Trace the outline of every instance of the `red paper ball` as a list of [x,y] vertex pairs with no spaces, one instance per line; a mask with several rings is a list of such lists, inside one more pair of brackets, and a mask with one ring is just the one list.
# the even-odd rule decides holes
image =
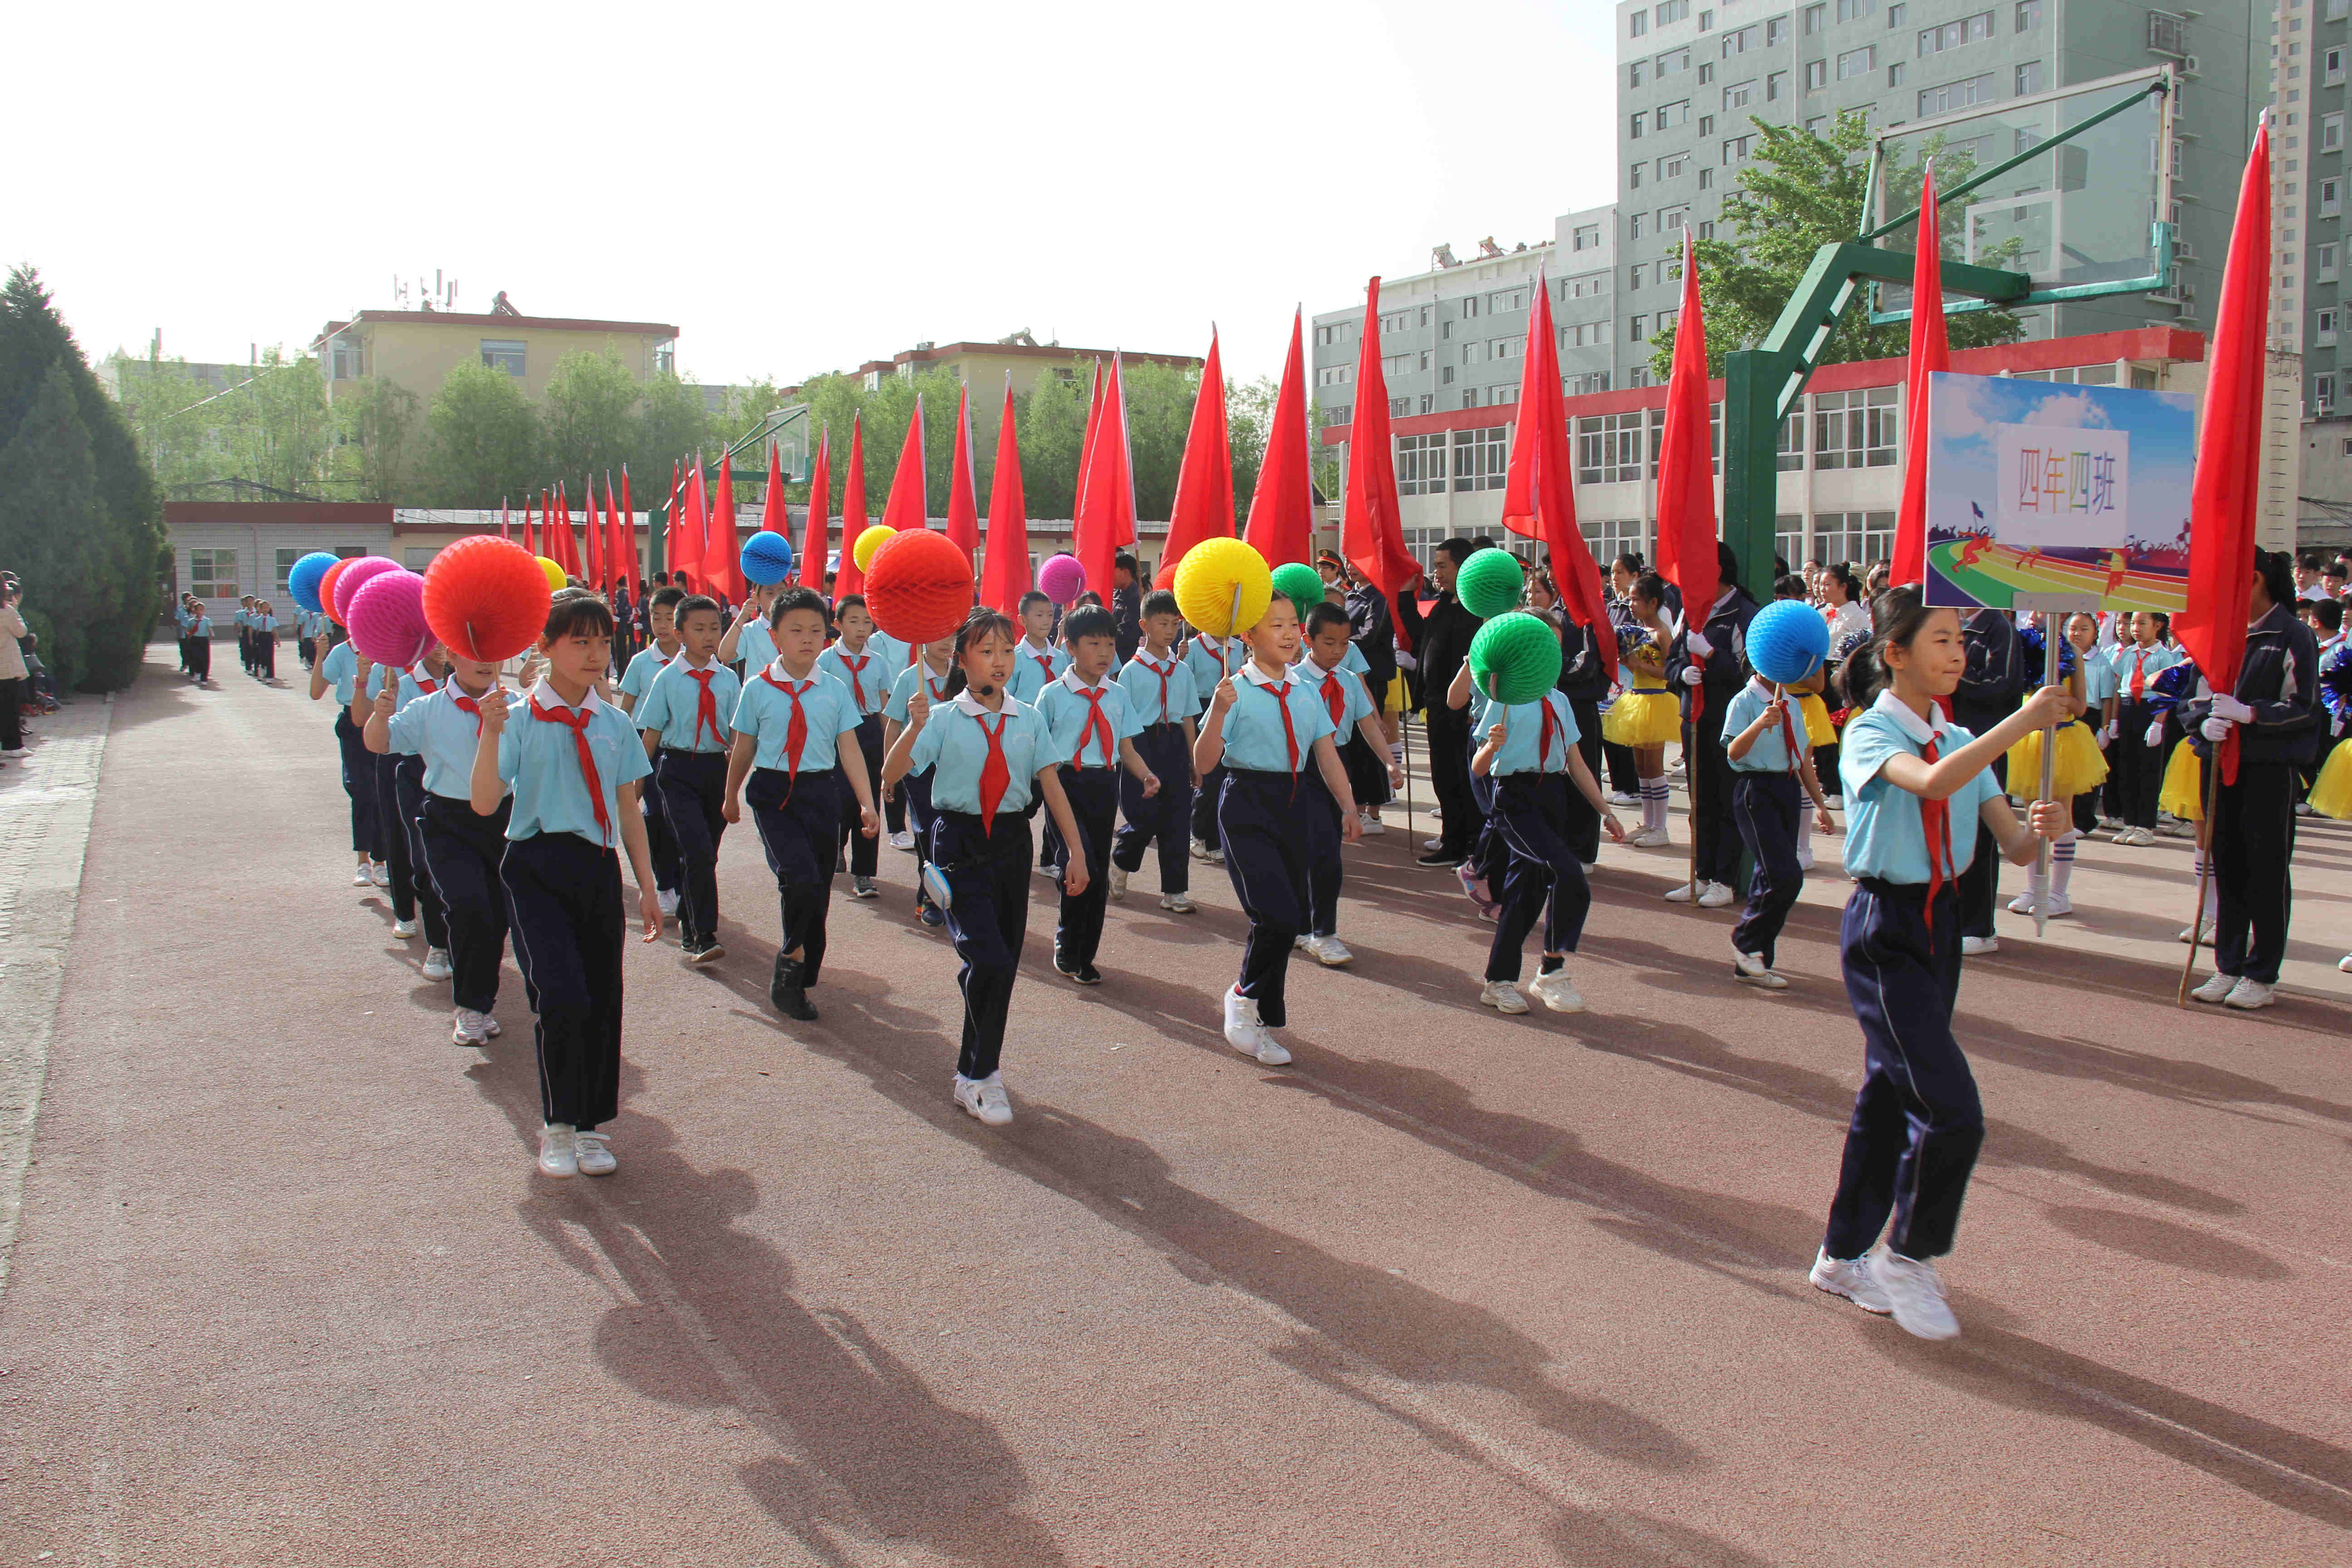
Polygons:
[[337,610],[334,590],[342,573],[360,558],[351,557],[339,560],[321,575],[318,590],[321,613],[338,625],[343,624]]
[[915,647],[952,636],[969,616],[975,601],[972,565],[965,552],[940,532],[912,527],[889,536],[875,552],[866,575],[864,593],[870,616],[885,633]]
[[424,615],[434,636],[457,657],[495,663],[519,655],[535,644],[545,630],[552,595],[540,561],[518,544],[491,535],[474,535],[459,541],[440,552],[425,573]]

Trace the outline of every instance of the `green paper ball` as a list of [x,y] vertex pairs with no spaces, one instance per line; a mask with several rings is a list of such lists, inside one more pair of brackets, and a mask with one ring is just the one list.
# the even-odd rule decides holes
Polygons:
[[1510,707],[1535,701],[1556,684],[1563,666],[1559,632],[1548,620],[1528,612],[1512,612],[1493,616],[1475,636],[1468,657],[1474,682],[1493,700]]
[[1325,585],[1319,573],[1313,566],[1301,563],[1291,563],[1275,569],[1272,574],[1273,592],[1289,597],[1296,604],[1302,625],[1314,605],[1324,602]]
[[1525,586],[1525,574],[1516,556],[1496,547],[1475,552],[1460,567],[1455,584],[1456,595],[1464,606],[1483,620],[1517,610]]

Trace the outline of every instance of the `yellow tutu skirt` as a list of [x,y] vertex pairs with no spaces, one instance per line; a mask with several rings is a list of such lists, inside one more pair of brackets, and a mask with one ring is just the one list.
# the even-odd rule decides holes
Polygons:
[[2160,810],[2184,821],[2201,821],[2201,775],[2202,763],[2189,744],[2183,742],[2176,745],[2160,785],[2158,805]]
[[1406,675],[1400,669],[1391,679],[1382,700],[1382,711],[1402,714],[1407,710],[1409,702],[1409,691]]
[[1636,690],[1622,693],[1612,704],[1603,719],[1602,731],[1604,741],[1635,749],[1653,747],[1678,742],[1682,733],[1679,701],[1672,692],[1662,690]]
[[1835,742],[1839,734],[1831,721],[1826,705],[1821,694],[1801,694],[1800,706],[1803,716],[1805,731],[1810,744],[1816,747]]
[[[2088,727],[2077,721],[2058,729],[2051,798],[2067,800],[2098,787],[2107,779],[2109,768]],[[2021,799],[2032,799],[2038,792],[2042,762],[2042,731],[2034,731],[2012,746],[2008,754],[2008,788]]]
[[2306,799],[2315,812],[2336,819],[2352,817],[2352,745],[2339,744],[2334,747],[2310,791]]

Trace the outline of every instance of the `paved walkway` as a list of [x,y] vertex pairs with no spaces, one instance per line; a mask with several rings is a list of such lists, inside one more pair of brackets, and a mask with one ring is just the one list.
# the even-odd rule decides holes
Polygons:
[[1297,975],[1293,1068],[1265,1071],[1221,1045],[1214,1012],[1243,927],[1224,881],[1198,878],[1199,918],[1115,909],[1098,992],[1053,980],[1039,903],[1006,1067],[1021,1120],[988,1132],[950,1107],[954,964],[943,940],[911,924],[911,859],[885,853],[886,900],[836,904],[821,1025],[783,1029],[763,1004],[777,917],[755,842],[739,829],[723,854],[725,963],[702,972],[632,943],[619,1175],[558,1184],[536,1177],[530,1022],[511,972],[488,1052],[448,1046],[446,988],[423,984],[380,897],[350,887],[327,710],[226,670],[219,691],[190,691],[159,662],[113,707],[75,910],[72,746],[54,721],[30,768],[0,773],[0,857],[32,832],[32,868],[0,858],[8,920],[7,1106],[40,1079],[38,963],[72,928],[0,1325],[0,1562],[79,1563],[1159,1564],[2342,1563],[2352,1522],[2352,1242],[2342,1216],[2352,1125],[2338,953],[2352,943],[2352,831],[2322,824],[2300,854],[2296,989],[2269,1015],[2182,1014],[2171,1003],[2187,848],[2086,850],[2077,928],[1972,966],[1960,1006],[1992,1126],[1949,1277],[1967,1337],[1928,1346],[1805,1285],[1860,1055],[1835,966],[1833,872],[1818,876],[1783,955],[1795,986],[1769,999],[1729,984],[1724,916],[1660,904],[1680,853],[1608,852],[1578,973],[1591,1014],[1505,1020],[1474,1003],[1485,931],[1446,879],[1411,868],[1402,831],[1351,854],[1343,928],[1359,964]]

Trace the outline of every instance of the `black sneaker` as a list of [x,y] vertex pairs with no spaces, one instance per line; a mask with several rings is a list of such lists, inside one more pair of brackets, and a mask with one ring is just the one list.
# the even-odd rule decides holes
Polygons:
[[945,925],[945,914],[935,906],[926,903],[919,908],[919,918],[924,926],[936,929]]
[[815,1021],[820,1015],[807,1000],[802,981],[800,963],[779,954],[775,961],[771,990],[771,1002],[783,1016],[799,1021]]
[[1468,858],[1465,853],[1441,848],[1416,857],[1415,864],[1426,868],[1456,868],[1465,863]]
[[870,900],[878,897],[878,889],[871,877],[858,876],[852,880],[851,897],[860,900]]

